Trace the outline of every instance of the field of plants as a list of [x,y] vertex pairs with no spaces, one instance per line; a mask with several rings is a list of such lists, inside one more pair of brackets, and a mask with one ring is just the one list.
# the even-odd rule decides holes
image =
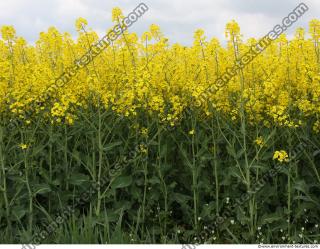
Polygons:
[[[279,243],[317,243],[320,239],[320,135],[320,20],[310,20],[309,31],[298,28],[292,40],[282,35],[224,85],[208,93],[207,89],[214,86],[216,80],[259,40],[243,39],[238,25],[234,20],[226,25],[227,44],[223,45],[216,39],[208,40],[201,29],[195,32],[193,46],[172,45],[155,24],[141,36],[127,31],[91,63],[79,71],[63,87],[53,87],[55,80],[99,39],[97,33],[90,29],[86,20],[80,17],[75,23],[79,35],[75,38],[52,27],[46,32],[42,32],[35,44],[29,44],[10,26],[1,26],[0,55],[0,243]],[[111,15],[116,24],[122,16],[121,9],[115,8]]]

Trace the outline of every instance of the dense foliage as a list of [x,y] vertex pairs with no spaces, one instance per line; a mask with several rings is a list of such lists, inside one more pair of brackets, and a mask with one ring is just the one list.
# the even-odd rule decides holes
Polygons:
[[[75,41],[68,33],[61,34],[55,27],[42,34],[33,46],[17,35],[12,26],[1,27],[0,57],[0,243],[31,242],[35,235],[46,229],[53,220],[68,207],[73,211],[54,229],[43,236],[42,243],[269,243],[315,243],[320,240],[319,221],[320,191],[319,159],[320,103],[320,23],[317,19],[310,22],[310,38],[306,38],[303,29],[298,29],[294,38],[289,40],[283,34],[225,85],[210,93],[205,102],[201,98],[206,90],[258,40],[243,41],[239,26],[233,21],[226,26],[227,46],[222,46],[217,39],[207,40],[202,29],[195,32],[193,46],[187,47],[177,44],[171,45],[155,24],[139,38],[136,33],[125,33],[85,68],[78,71],[64,87],[53,87],[56,79],[98,40],[98,35],[87,27],[87,21],[81,18],[75,23],[79,34]],[[90,198],[79,202],[79,196],[90,188],[93,192]],[[122,18],[120,9],[114,9],[112,21],[117,22]]]

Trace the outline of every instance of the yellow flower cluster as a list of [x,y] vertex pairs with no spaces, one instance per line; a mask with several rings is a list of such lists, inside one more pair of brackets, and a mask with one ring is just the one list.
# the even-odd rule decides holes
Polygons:
[[23,150],[26,150],[31,146],[28,144],[21,143],[20,145],[19,143],[19,147]]
[[261,136],[259,137],[255,140],[255,144],[256,144],[261,147],[262,147],[266,144],[265,143],[262,137]]
[[276,160],[278,160],[280,163],[285,162],[289,162],[289,157],[286,151],[282,150],[278,151],[275,151],[274,156],[273,154],[273,159]]
[[[267,48],[248,66],[242,69],[225,85],[216,87],[217,91],[208,93],[205,103],[201,98],[223,73],[235,64],[238,57],[246,53],[257,40],[251,39],[243,41],[239,26],[234,20],[226,25],[227,46],[222,46],[217,39],[207,40],[202,29],[195,32],[193,45],[188,47],[178,44],[170,45],[168,40],[157,25],[151,25],[150,29],[141,36],[127,31],[91,63],[76,73],[67,84],[60,87],[54,86],[55,80],[87,52],[92,44],[99,40],[97,33],[87,28],[88,22],[80,17],[76,22],[78,36],[75,41],[69,33],[61,33],[53,27],[42,33],[34,45],[29,44],[22,38],[17,36],[12,26],[1,26],[0,53],[0,114],[25,121],[32,119],[32,115],[40,115],[54,123],[64,123],[72,125],[77,118],[77,110],[87,108],[91,105],[102,106],[106,109],[128,117],[135,116],[141,110],[151,115],[157,115],[161,121],[173,126],[180,122],[184,111],[196,109],[202,118],[208,118],[215,112],[220,112],[235,122],[240,120],[240,106],[244,107],[248,123],[269,126],[273,125],[291,127],[297,127],[311,121],[315,132],[320,132],[320,35],[319,20],[311,20],[310,25],[310,38],[305,38],[304,29],[298,29],[294,38],[290,41],[283,34]],[[117,23],[123,16],[121,10],[117,8],[112,11],[112,20]]]

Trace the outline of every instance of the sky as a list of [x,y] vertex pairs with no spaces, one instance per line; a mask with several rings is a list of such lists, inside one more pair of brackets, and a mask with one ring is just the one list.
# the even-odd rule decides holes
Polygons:
[[[60,32],[69,32],[76,38],[75,20],[80,17],[87,19],[90,27],[102,37],[113,25],[111,21],[111,12],[113,7],[120,7],[125,15],[129,13],[142,2],[149,6],[149,11],[130,28],[131,31],[141,34],[148,29],[151,24],[159,25],[163,33],[172,44],[177,42],[186,45],[192,44],[194,31],[200,28],[204,29],[207,39],[218,38],[223,44],[226,40],[225,35],[225,24],[233,19],[239,23],[244,38],[254,37],[259,38],[266,34],[295,8],[301,2],[294,0],[0,0],[0,25],[14,25],[18,35],[33,43],[38,39],[40,32],[45,31],[51,26],[58,28]],[[309,7],[309,11],[296,22],[286,33],[289,37],[293,35],[296,28],[301,27],[308,28],[308,23],[311,19],[320,18],[320,0],[305,0],[304,3]]]

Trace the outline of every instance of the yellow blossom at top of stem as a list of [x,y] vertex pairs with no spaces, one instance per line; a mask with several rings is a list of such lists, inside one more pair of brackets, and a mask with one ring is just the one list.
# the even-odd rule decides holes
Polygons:
[[143,42],[148,41],[150,41],[152,38],[152,34],[149,32],[144,32],[142,35],[142,40]]
[[118,7],[116,7],[112,9],[112,21],[117,21],[121,19],[123,19],[124,16],[123,15],[122,10]]
[[2,26],[1,31],[2,38],[5,40],[10,40],[14,38],[16,33],[16,32],[13,26]]
[[79,31],[85,28],[88,24],[87,20],[81,17],[77,19],[75,25],[77,31]]
[[320,37],[320,20],[314,19],[310,21],[309,26],[309,32],[313,39],[319,39]]
[[160,28],[158,25],[154,24],[153,23],[150,27],[150,33],[151,33],[153,37],[157,38],[161,37],[161,33]]
[[240,27],[236,21],[234,20],[230,21],[232,22],[227,23],[226,28],[226,34],[225,32],[226,38],[231,38],[231,40],[235,37],[239,37],[240,35]]
[[[14,29],[10,26],[0,28],[2,35],[0,39],[0,114],[12,120],[31,125],[39,118],[56,125],[74,125],[80,118],[80,110],[86,109],[90,106],[99,107],[129,118],[138,117],[140,112],[157,117],[161,123],[174,127],[179,127],[185,116],[187,110],[195,110],[201,119],[208,121],[216,113],[220,113],[229,121],[235,123],[241,122],[243,114],[250,128],[254,126],[261,126],[269,128],[273,126],[294,129],[310,122],[314,133],[320,132],[320,106],[319,41],[320,29],[318,20],[311,20],[310,25],[311,37],[304,37],[304,29],[298,29],[295,37],[289,39],[283,35],[268,46],[243,69],[240,76],[237,71],[231,70],[237,59],[248,52],[258,39],[249,39],[245,41],[240,38],[240,27],[234,20],[226,25],[226,36],[233,38],[225,47],[216,39],[207,40],[203,29],[195,30],[193,45],[187,46],[177,43],[172,45],[162,35],[159,27],[154,24],[140,38],[129,30],[112,42],[112,46],[108,45],[106,39],[99,42],[99,35],[93,31],[81,32],[88,23],[83,17],[76,20],[76,28],[80,31],[76,40],[69,34],[62,34],[55,27],[41,33],[34,46],[21,38],[16,38]],[[123,14],[119,8],[114,8],[113,19],[119,21]],[[84,56],[92,44],[91,56],[95,58],[93,63],[89,55]],[[253,143],[262,146],[263,140],[257,138]],[[186,130],[187,135],[193,135],[194,131]],[[62,79],[57,80],[60,74]]]
[[299,40],[304,40],[305,34],[305,30],[302,28],[298,28],[295,33],[295,38]]

